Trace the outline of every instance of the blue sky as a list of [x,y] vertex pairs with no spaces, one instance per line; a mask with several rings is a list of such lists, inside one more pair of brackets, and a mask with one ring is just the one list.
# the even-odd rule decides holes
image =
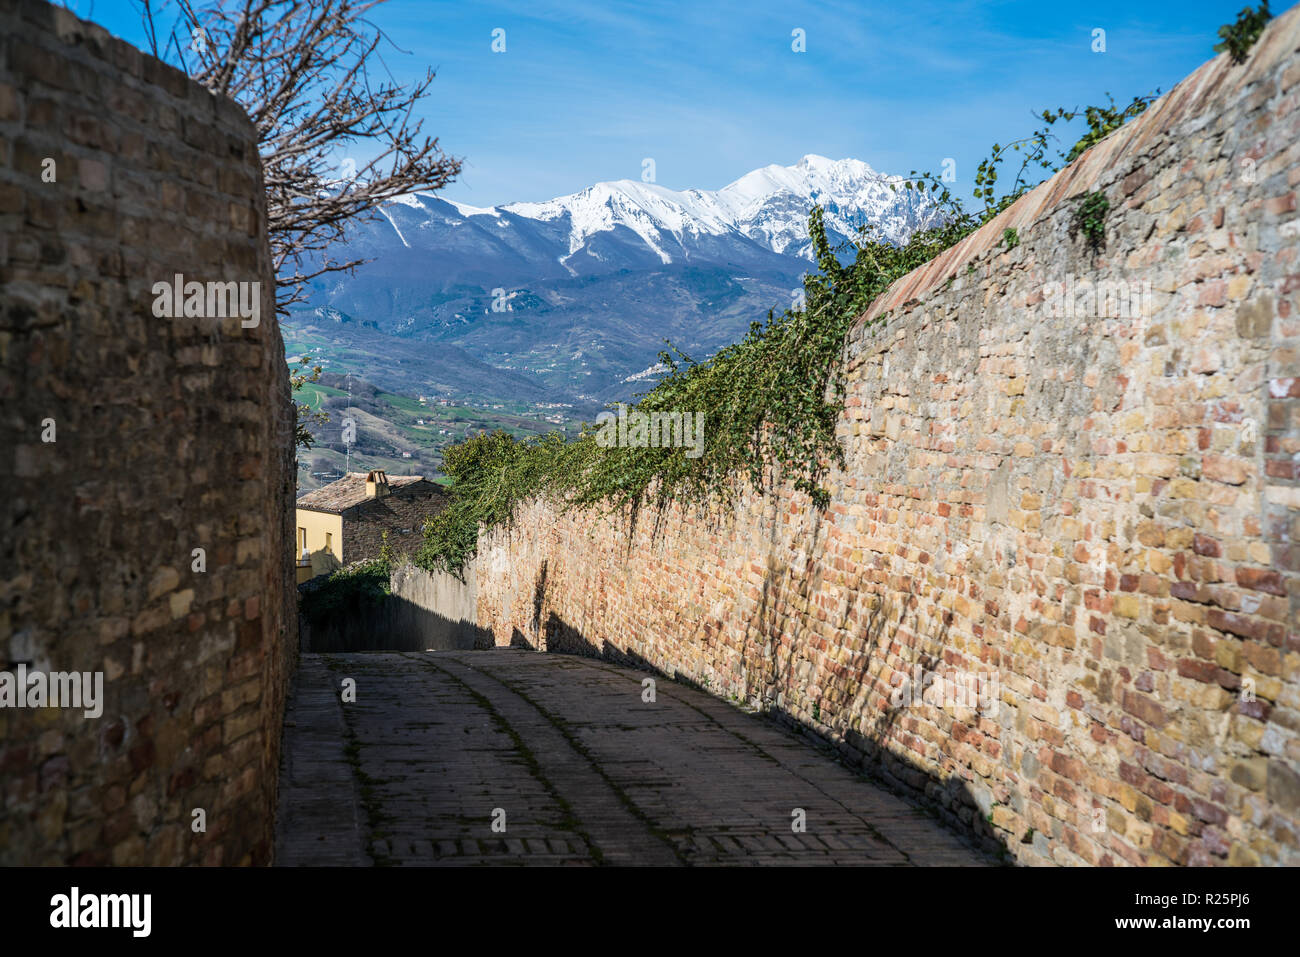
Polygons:
[[[421,0],[389,0],[370,15],[395,43],[382,53],[391,75],[402,81],[431,65],[439,72],[420,113],[444,150],[464,160],[463,176],[442,195],[478,206],[564,195],[601,180],[640,179],[643,159],[654,158],[658,183],[673,188],[718,188],[758,166],[793,163],[806,153],[862,159],[881,172],[938,171],[945,157],[956,159],[957,195],[968,198],[975,167],[993,142],[1007,142],[1036,129],[1034,112],[1103,102],[1108,90],[1118,103],[1175,83],[1211,56],[1218,26],[1233,19],[1246,0],[1163,2],[820,2],[590,2],[586,0],[450,3]],[[91,18],[138,45],[144,40],[130,0],[96,0]],[[505,53],[492,52],[493,29],[505,30]],[[1092,52],[1094,29],[1105,29],[1105,53]],[[792,51],[794,29],[804,30],[807,52]],[[68,0],[84,17],[91,0]]]

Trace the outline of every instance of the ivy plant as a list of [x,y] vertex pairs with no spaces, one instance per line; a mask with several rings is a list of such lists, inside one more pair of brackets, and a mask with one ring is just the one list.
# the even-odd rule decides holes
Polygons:
[[1245,7],[1238,14],[1237,20],[1232,23],[1221,26],[1217,32],[1222,41],[1213,47],[1214,51],[1220,53],[1228,53],[1234,65],[1244,63],[1251,48],[1258,39],[1272,16],[1267,0],[1256,9]]
[[1072,235],[1082,232],[1092,250],[1098,250],[1104,247],[1105,239],[1105,218],[1110,206],[1108,199],[1102,191],[1096,191],[1085,196],[1075,213],[1072,226]]

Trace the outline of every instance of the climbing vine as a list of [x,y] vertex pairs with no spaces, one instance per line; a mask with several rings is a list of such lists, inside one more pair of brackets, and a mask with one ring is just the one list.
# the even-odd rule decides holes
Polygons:
[[1244,63],[1250,49],[1258,39],[1272,16],[1267,0],[1263,1],[1258,9],[1244,8],[1238,13],[1237,21],[1221,26],[1217,32],[1222,41],[1213,47],[1214,51],[1220,53],[1228,53],[1234,65]]
[[1079,205],[1072,222],[1072,235],[1082,232],[1093,250],[1100,250],[1104,245],[1105,218],[1110,206],[1109,201],[1103,191],[1096,191],[1086,196]]

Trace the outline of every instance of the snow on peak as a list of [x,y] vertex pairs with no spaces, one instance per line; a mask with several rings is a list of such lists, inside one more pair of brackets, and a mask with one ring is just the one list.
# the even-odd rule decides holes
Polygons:
[[[666,264],[696,237],[740,234],[778,253],[793,253],[809,259],[807,217],[814,202],[823,207],[828,228],[848,236],[865,224],[890,241],[902,242],[918,227],[928,224],[929,213],[916,194],[893,190],[904,178],[880,175],[863,161],[852,159],[833,160],[810,152],[792,166],[770,165],[750,172],[718,190],[673,190],[656,184],[627,179],[597,183],[576,193],[543,202],[516,202],[487,210],[443,199],[463,217],[506,214],[546,222],[567,219],[570,256],[582,249],[592,236],[622,227],[634,233]],[[397,200],[418,208],[418,195]]]
[[495,208],[485,208],[477,207],[451,200],[442,200],[453,207],[463,216],[487,215],[496,217],[500,217],[500,212]]

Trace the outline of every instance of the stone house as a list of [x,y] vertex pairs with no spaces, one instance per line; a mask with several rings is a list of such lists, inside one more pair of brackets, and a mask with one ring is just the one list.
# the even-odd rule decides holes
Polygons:
[[398,554],[412,551],[419,546],[423,523],[447,505],[448,495],[440,486],[420,476],[387,476],[382,469],[364,473],[347,473],[343,478],[301,496],[296,503],[296,551],[299,561],[299,581],[334,570],[342,565],[378,557],[387,531],[389,545]]

